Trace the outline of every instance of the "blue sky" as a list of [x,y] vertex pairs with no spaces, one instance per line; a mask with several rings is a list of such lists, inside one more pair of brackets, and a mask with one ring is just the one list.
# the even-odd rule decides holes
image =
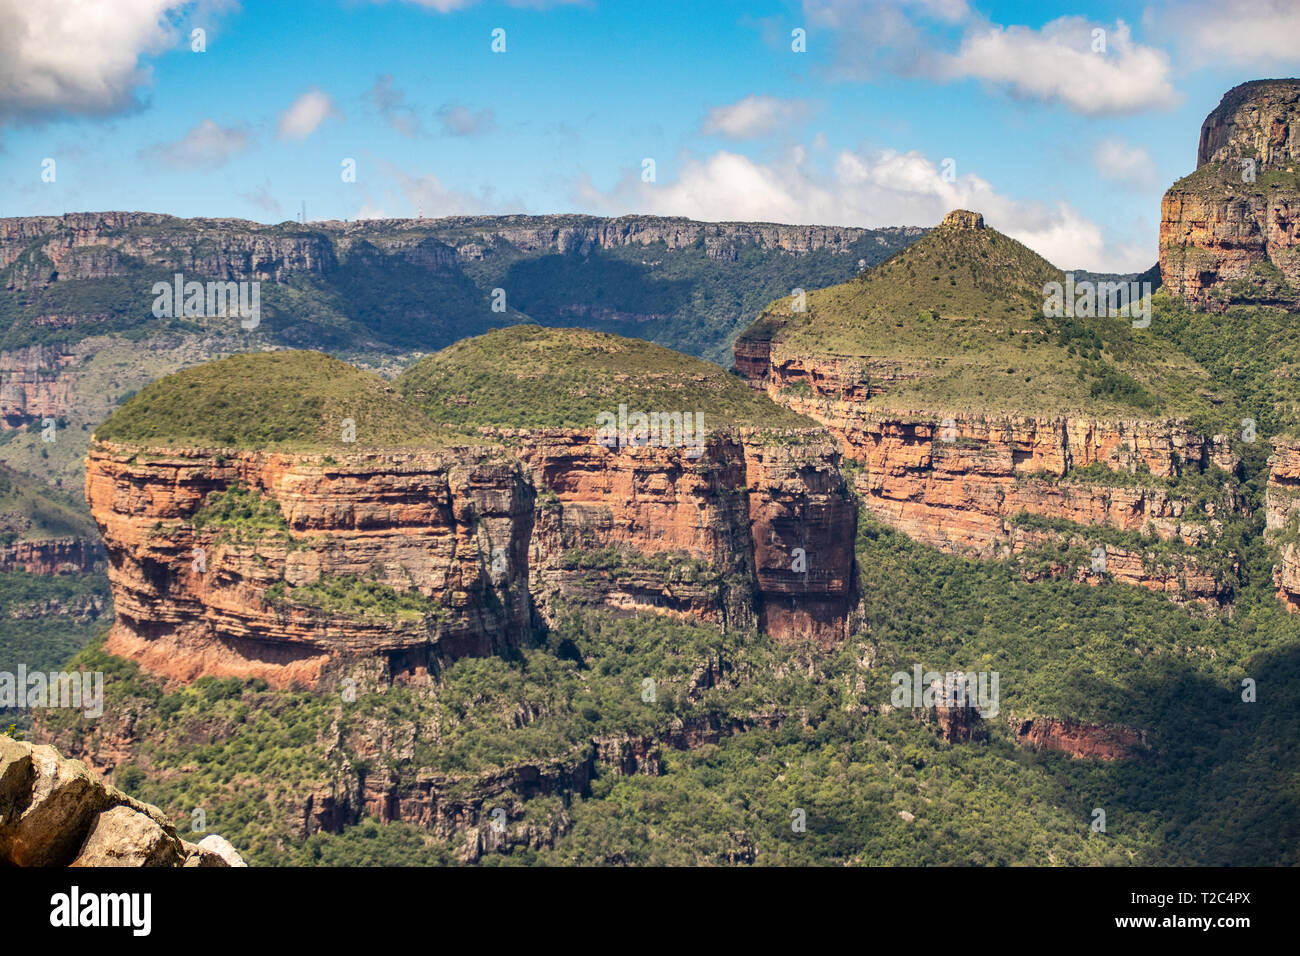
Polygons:
[[[120,209],[277,221],[296,218],[304,201],[309,220],[517,212],[647,213],[846,225],[932,225],[950,208],[967,205],[1063,267],[1137,271],[1155,262],[1160,196],[1169,183],[1193,169],[1199,124],[1228,88],[1247,79],[1293,75],[1300,59],[1300,4],[1275,0],[1192,0],[1177,4],[805,0],[792,2],[480,2],[457,0],[174,2],[170,0],[0,0],[0,216]],[[206,51],[191,50],[194,28],[206,30]],[[492,52],[492,31],[505,30],[505,53]],[[346,159],[356,161],[356,182],[340,177]],[[805,30],[806,51],[792,50],[795,29]],[[642,181],[644,160],[654,159],[654,182]]]

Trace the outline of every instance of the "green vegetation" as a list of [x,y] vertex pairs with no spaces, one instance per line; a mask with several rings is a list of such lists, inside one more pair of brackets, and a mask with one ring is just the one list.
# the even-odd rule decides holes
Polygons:
[[190,522],[196,530],[208,527],[245,531],[277,530],[287,532],[288,526],[278,501],[237,483],[221,491],[209,495],[202,508],[192,516]]
[[[443,444],[447,438],[417,410],[407,405],[383,379],[316,351],[286,351],[236,355],[170,375],[143,388],[95,431],[95,439],[113,442],[163,444],[170,442],[186,442],[233,448],[368,448],[386,446]],[[344,441],[349,420],[354,427],[354,442]]]
[[[0,672],[16,673],[20,664],[30,672],[59,670],[70,657],[82,648],[113,614],[107,579],[101,574],[44,575],[10,572],[0,574]],[[23,729],[29,726],[29,712],[0,709],[0,720],[15,720]]]
[[331,617],[379,618],[405,622],[418,622],[430,617],[438,621],[446,617],[447,611],[437,600],[409,591],[400,592],[388,585],[354,576],[326,576],[308,584],[291,587],[281,580],[266,592],[267,601],[276,605],[290,605],[314,608]]
[[[349,225],[346,247],[332,228],[291,223],[272,225],[164,217],[154,222],[138,221],[107,235],[101,246],[73,245],[73,227],[57,223],[30,241],[0,273],[0,351],[35,345],[72,345],[90,336],[112,334],[149,342],[160,336],[218,335],[232,352],[267,347],[318,348],[349,356],[442,348],[462,338],[525,320],[553,326],[579,325],[640,337],[715,361],[727,362],[733,337],[766,302],[796,286],[821,287],[851,278],[860,260],[872,265],[913,240],[915,230],[873,229],[841,248],[794,253],[739,238],[722,239],[714,226],[673,219],[674,231],[701,230],[696,242],[674,249],[662,241],[601,250],[583,241],[564,253],[517,247],[500,234],[522,224],[516,217],[483,217]],[[302,243],[310,257],[327,264],[337,256],[338,268],[298,272],[279,282],[261,281],[261,325],[250,333],[231,318],[157,318],[152,315],[152,286],[231,242],[236,235],[265,241]],[[567,230],[598,232],[609,222],[586,216],[549,216],[535,224],[540,231]],[[69,280],[82,256],[111,264],[115,275],[101,279]],[[55,271],[41,247],[51,242],[68,247],[58,282],[24,281]],[[491,311],[494,288],[510,289],[506,313]],[[482,258],[457,258],[454,246],[487,246]],[[657,225],[656,217],[627,217],[622,226]],[[148,260],[125,251],[136,243],[148,242]],[[76,316],[68,323],[37,322],[47,315]]]
[[19,540],[31,540],[68,537],[94,540],[98,538],[98,531],[87,513],[85,503],[0,463],[0,546]]
[[1086,414],[1090,416],[1213,418],[1222,395],[1209,375],[1153,329],[1133,329],[1131,317],[1116,315],[1096,317],[1044,316],[1045,285],[1066,280],[1064,274],[1023,245],[991,229],[965,229],[943,226],[855,280],[808,293],[805,312],[796,312],[789,297],[771,304],[742,338],[771,342],[773,363],[788,358],[883,361],[917,377],[892,387],[871,401],[881,409],[964,411],[979,414]]
[[[863,516],[857,545],[867,617],[856,636],[834,651],[650,616],[625,619],[575,612],[564,616],[542,645],[509,657],[465,658],[445,668],[433,685],[364,692],[351,704],[332,694],[268,691],[257,682],[205,680],[173,692],[92,645],[75,664],[107,670],[108,714],[136,714],[136,793],[185,822],[195,806],[255,864],[379,865],[456,862],[460,844],[404,824],[388,828],[369,821],[303,841],[295,835],[303,799],[352,767],[395,776],[401,787],[433,775],[448,796],[472,799],[481,781],[515,765],[575,767],[593,753],[593,740],[668,736],[673,726],[750,728],[682,752],[660,743],[661,774],[623,777],[601,762],[590,788],[562,812],[571,824],[552,847],[486,855],[483,864],[714,864],[748,860],[761,864],[1299,864],[1300,824],[1292,778],[1300,742],[1300,619],[1286,615],[1270,592],[1273,551],[1253,536],[1243,557],[1243,588],[1232,616],[1184,610],[1143,589],[1105,582],[1096,587],[1059,580],[1025,583],[1013,562],[967,560],[923,547]],[[998,671],[1001,709],[985,743],[948,744],[909,710],[886,712],[892,673],[926,668]],[[1140,728],[1150,750],[1130,760],[1101,762],[1030,749],[1012,740],[1011,719],[1043,714],[1082,722]],[[79,714],[58,712],[43,727],[56,733],[95,732]],[[564,808],[552,797],[528,800],[529,820],[554,823]],[[1261,703],[1243,704],[1239,688],[1247,676],[1260,682]],[[353,753],[350,741],[382,739],[379,756]],[[1090,833],[1091,810],[1107,807],[1108,833]],[[793,810],[806,811],[807,833],[791,830]],[[655,681],[654,700],[645,699],[645,679]],[[715,684],[698,680],[705,671],[722,676]]]
[[[1193,310],[1162,291],[1155,295],[1151,333],[1175,343],[1207,369],[1214,380],[1230,390],[1235,400],[1229,433],[1240,439],[1235,446],[1241,454],[1267,455],[1267,438],[1295,428],[1300,419],[1300,395],[1295,384],[1300,377],[1300,339],[1295,335],[1297,313],[1257,306],[1234,307],[1222,312]],[[1243,433],[1247,431],[1243,418],[1254,419],[1257,442],[1245,442]]]
[[705,432],[736,426],[787,428],[814,427],[812,422],[782,407],[717,366],[643,341],[577,329],[545,329],[538,326],[515,326],[458,343],[415,364],[398,378],[395,386],[412,403],[426,410],[432,419],[463,425],[478,425],[595,427],[600,413],[618,414],[620,403],[633,412],[703,413]]

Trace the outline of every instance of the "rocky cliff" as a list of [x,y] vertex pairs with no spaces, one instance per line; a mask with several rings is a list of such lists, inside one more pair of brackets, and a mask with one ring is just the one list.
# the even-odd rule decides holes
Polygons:
[[[274,685],[317,682],[330,670],[358,660],[380,659],[389,676],[426,673],[441,660],[518,648],[531,631],[526,552],[531,530],[533,489],[519,466],[490,449],[458,449],[454,453],[366,454],[333,458],[191,448],[130,448],[103,442],[92,449],[87,468],[87,497],[106,544],[117,618],[107,646],[115,653],[138,660],[154,672],[187,681],[205,675],[262,677]],[[283,516],[284,529],[245,529],[220,523],[196,526],[194,519],[208,501],[238,487]]]
[[697,459],[682,449],[628,448],[613,450],[600,446],[594,429],[506,430],[541,491],[531,554],[534,591],[545,612],[555,599],[600,604],[622,613],[650,610],[687,614],[728,627],[759,627],[778,638],[809,636],[836,642],[847,636],[848,617],[854,598],[853,564],[854,502],[838,466],[839,456],[834,444],[816,430],[789,436],[789,443],[778,443],[756,428],[712,436]]
[[734,259],[742,245],[801,254],[821,250],[843,253],[862,238],[909,239],[925,232],[912,226],[884,230],[739,222],[708,223],[673,217],[627,216],[612,219],[580,215],[465,217],[348,222],[318,221],[302,226],[289,223],[269,225],[234,219],[183,219],[152,213],[105,212],[0,219],[0,271],[15,265],[7,284],[11,290],[34,288],[60,281],[98,279],[130,274],[132,266],[144,261],[214,279],[257,279],[277,281],[291,274],[317,274],[337,268],[342,257],[369,249],[401,253],[406,261],[427,267],[447,268],[457,259],[473,262],[498,253],[504,244],[520,252],[588,253],[592,250],[663,244],[670,250],[701,246],[712,259]]
[[223,867],[244,865],[238,854],[221,837],[209,836],[197,846],[184,841],[163,812],[101,782],[81,761],[65,759],[50,745],[35,745],[0,734],[0,866],[85,867]]
[[1292,435],[1275,437],[1272,443],[1274,452],[1269,461],[1269,473],[1266,488],[1266,525],[1271,537],[1278,547],[1280,560],[1274,572],[1279,597],[1290,612],[1300,613],[1300,505],[1300,439]]
[[[464,438],[441,447],[388,449],[372,437],[367,448],[252,449],[210,444],[129,436],[208,429],[233,407],[249,406],[237,421],[260,436],[325,429],[317,402],[348,402],[370,408],[368,420],[356,411],[358,434],[399,427],[415,435],[433,427],[418,407],[403,403],[383,381],[313,352],[231,358],[165,379],[141,393],[100,429],[87,459],[86,499],[104,538],[117,617],[106,648],[173,679],[192,680],[202,675],[260,677],[274,685],[334,683],[353,668],[378,663],[381,680],[418,679],[458,656],[502,653],[525,645],[561,604],[598,605],[622,613],[651,611],[715,621],[725,627],[762,628],[776,638],[844,639],[855,596],[853,553],[856,513],[833,440],[817,428],[717,427],[695,446],[608,446],[593,428],[481,427],[481,445]],[[714,368],[721,384],[748,403],[756,399],[745,386]],[[280,391],[304,400],[300,419],[276,404]],[[771,413],[808,424],[762,399]]]
[[[1216,545],[1223,523],[1245,507],[1233,477],[1240,463],[1224,435],[1208,434],[1177,417],[1154,418],[1137,408],[1085,411],[1087,394],[1075,392],[1088,373],[1086,364],[1071,378],[1054,371],[1077,361],[1074,349],[1055,351],[1069,332],[1051,328],[1033,289],[1052,279],[1051,266],[1011,248],[975,215],[958,210],[930,235],[853,283],[815,293],[800,311],[776,303],[735,343],[736,370],[787,408],[820,422],[836,437],[847,460],[856,463],[855,488],[868,511],[917,540],[953,552],[983,557],[1007,557],[1064,548],[1059,560],[1026,561],[1027,575],[1064,574],[1094,581],[1104,574],[1184,599],[1227,601],[1233,592],[1235,558]],[[972,258],[1002,262],[987,276],[973,272],[930,291],[928,276],[961,269]],[[1122,324],[1101,327],[1131,348],[1141,347]],[[981,409],[992,372],[1014,399],[997,394]],[[1018,300],[997,301],[998,288],[1025,288]],[[992,368],[975,376],[965,370],[983,364]],[[1064,557],[1071,548],[1091,558]],[[959,374],[960,389],[943,380]],[[1045,384],[1021,392],[1036,377]],[[1008,350],[1007,339],[1020,339],[1020,347]]]
[[1300,180],[1297,176],[1297,158],[1300,154],[1300,79],[1252,81],[1231,89],[1206,119],[1200,134],[1196,172],[1173,184],[1161,201],[1160,266],[1164,286],[1184,300],[1202,306],[1225,308],[1236,301],[1293,307],[1300,303]]
[[75,538],[61,538],[30,541],[18,541],[0,547],[0,574],[15,571],[45,575],[103,571],[105,563],[105,556],[100,542]]

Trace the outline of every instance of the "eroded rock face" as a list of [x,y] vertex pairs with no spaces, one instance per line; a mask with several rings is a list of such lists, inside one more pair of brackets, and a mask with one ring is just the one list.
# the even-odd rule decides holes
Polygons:
[[[526,641],[530,625],[526,549],[531,530],[532,488],[517,464],[485,449],[446,453],[351,456],[336,464],[315,457],[253,452],[225,456],[215,450],[178,449],[152,454],[102,443],[90,452],[86,497],[106,543],[117,618],[105,647],[110,651],[136,660],[155,673],[187,681],[203,675],[261,677],[276,686],[317,683],[335,665],[358,659],[381,659],[389,674],[422,674],[440,660],[507,650]],[[388,616],[343,613],[293,600],[293,589],[324,578],[361,578],[400,592],[413,592],[430,600],[429,613]],[[278,504],[287,528],[281,533],[212,526],[195,529],[191,520],[211,495],[237,485]],[[284,580],[285,599],[271,589]]]
[[182,840],[161,809],[141,802],[102,782],[80,761],[63,758],[53,747],[28,743],[0,734],[0,866],[229,866],[226,857]]
[[1266,487],[1266,527],[1278,540],[1280,561],[1274,572],[1279,598],[1291,613],[1300,613],[1300,550],[1297,546],[1295,535],[1300,514],[1300,437],[1276,437],[1272,441],[1274,452],[1269,461],[1269,475]]
[[[689,615],[730,627],[760,627],[778,639],[806,635],[833,642],[844,638],[854,589],[853,554],[857,510],[838,466],[839,455],[830,438],[812,431],[799,434],[786,445],[748,428],[711,437],[696,459],[682,449],[630,448],[611,450],[596,443],[592,429],[529,431],[518,449],[542,491],[532,552],[534,591],[545,606],[549,596],[595,600],[616,611],[656,610]],[[631,551],[631,559],[607,570],[589,560],[611,546]]]
[[1219,106],[1208,115],[1200,131],[1197,160],[1198,166],[1214,162],[1231,162],[1243,156],[1252,156],[1257,159],[1260,170],[1283,169],[1300,159],[1300,79],[1253,81],[1239,85],[1225,94]]
[[0,573],[15,571],[45,575],[92,572],[102,570],[104,565],[104,554],[99,542],[69,537],[14,542],[0,547]]
[[[58,417],[67,406],[70,388],[66,380],[59,373],[74,363],[76,357],[69,349],[53,346],[31,346],[0,353],[0,428],[12,428],[34,422],[38,423],[46,417]],[[48,324],[54,324],[56,320],[51,318]]]
[[[1245,504],[1229,489],[1203,510],[1159,486],[1078,477],[1077,470],[1099,465],[1111,473],[1171,478],[1212,467],[1231,473],[1239,464],[1225,436],[1206,437],[1180,422],[1091,420],[1063,417],[981,418],[939,411],[904,413],[871,409],[866,400],[875,392],[852,386],[862,380],[857,365],[847,371],[843,362],[807,358],[772,366],[753,381],[781,403],[824,424],[839,441],[845,457],[865,466],[855,480],[860,500],[875,516],[919,541],[950,552],[982,557],[1015,556],[1061,536],[1016,524],[1025,515],[1145,534],[1190,545],[1213,541],[1221,517]],[[1141,554],[1085,538],[1075,543],[1086,550],[1105,548],[1105,572],[1116,579],[1167,593],[1175,599],[1226,600],[1232,585],[1190,560],[1171,566],[1154,565]],[[1049,571],[1091,579],[1078,566]]]
[[1135,757],[1147,752],[1148,747],[1145,735],[1142,731],[1116,726],[1085,724],[1048,717],[1036,717],[1027,719],[1010,719],[1011,726],[1018,742],[1041,749],[1058,750],[1076,758],[1089,758],[1109,761]]
[[1164,286],[1191,304],[1223,308],[1237,300],[1295,307],[1300,289],[1300,193],[1295,176],[1300,148],[1300,79],[1251,81],[1229,91],[1201,128],[1196,173],[1179,181],[1166,192],[1161,204],[1160,267]]
[[[493,432],[503,445],[432,452],[325,456],[198,449],[144,449],[100,443],[87,458],[87,500],[104,536],[117,617],[105,647],[171,679],[192,680],[203,675],[261,677],[276,686],[334,681],[357,662],[380,661],[380,679],[420,678],[457,656],[499,653],[524,645],[560,600],[628,613],[652,611],[712,621],[724,627],[763,628],[775,638],[805,637],[834,642],[846,636],[855,585],[853,549],[857,512],[832,439],[814,429],[778,442],[744,430],[711,435],[697,458],[682,448],[606,448],[597,443],[594,428]],[[322,604],[311,596],[314,585],[352,578],[430,601],[428,613],[387,614]],[[279,509],[283,529],[247,529],[193,520],[211,500],[234,486]]]

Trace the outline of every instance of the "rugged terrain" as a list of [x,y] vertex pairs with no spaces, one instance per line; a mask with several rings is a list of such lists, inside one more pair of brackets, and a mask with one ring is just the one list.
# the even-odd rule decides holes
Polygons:
[[[853,603],[852,545],[855,511],[832,444],[812,423],[786,412],[717,368],[655,346],[595,333],[525,327],[506,330],[428,362],[449,364],[472,378],[491,372],[463,360],[466,348],[524,359],[525,343],[548,342],[555,372],[573,370],[580,342],[603,358],[602,379],[633,405],[652,397],[631,377],[641,362],[657,366],[679,404],[706,416],[698,447],[610,447],[598,443],[596,427],[547,428],[514,419],[469,435],[426,415],[442,398],[425,365],[398,382],[409,404],[378,378],[316,353],[281,352],[235,357],[162,379],[131,400],[97,432],[88,462],[87,499],[107,546],[117,619],[106,649],[141,662],[152,672],[188,681],[204,675],[260,677],[277,686],[339,681],[339,669],[374,662],[366,676],[387,681],[425,675],[458,656],[510,652],[530,642],[534,629],[554,619],[553,602],[680,614],[736,628],[760,627],[777,638],[805,635],[843,641]],[[521,411],[548,383],[525,380],[484,388],[506,406]]]
[[220,836],[208,836],[197,845],[181,840],[174,825],[159,808],[141,802],[102,782],[82,762],[63,758],[53,747],[28,743],[0,733],[0,865],[22,867],[223,867],[244,865],[238,854]]
[[1065,276],[1029,250],[985,225],[981,216],[958,210],[925,238],[851,283],[776,302],[736,341],[736,368],[775,400],[826,425],[857,467],[856,486],[871,513],[921,541],[947,550],[990,557],[1033,552],[1029,573],[1064,573],[1093,579],[1102,574],[1167,593],[1176,600],[1230,601],[1235,581],[1234,558],[1220,542],[1223,523],[1243,510],[1234,475],[1239,463],[1225,433],[1193,422],[1213,421],[1220,398],[1205,372],[1161,341],[1131,327],[1129,317],[1045,317],[1045,289]]
[[[1047,288],[1070,277],[964,209],[920,236],[801,228],[560,217],[262,227],[214,221],[33,222],[6,266],[13,349],[109,342],[80,363],[32,351],[14,382],[10,456],[30,471],[75,477],[74,447],[90,448],[86,489],[106,542],[117,622],[107,636],[9,645],[18,657],[86,644],[70,666],[104,672],[108,701],[97,721],[63,707],[31,714],[35,734],[181,820],[198,807],[256,863],[826,864],[1295,864],[1300,827],[1291,780],[1300,728],[1300,590],[1295,313],[1288,301],[1286,210],[1259,237],[1249,202],[1231,243],[1188,232],[1216,262],[1191,278],[1162,246],[1166,285],[1129,316],[1046,310]],[[165,321],[147,333],[189,370],[144,376],[128,353],[139,328],[111,308],[113,282],[165,265],[265,278],[265,328],[246,335],[209,319]],[[1255,185],[1282,195],[1295,117],[1286,81],[1239,87],[1206,122],[1197,177],[1249,153],[1266,165]],[[32,415],[58,413],[60,369],[86,367],[104,384],[94,438],[73,421],[48,448],[33,443]],[[896,679],[929,670],[941,686],[999,675],[1000,698],[979,706],[898,701]],[[75,573],[50,579],[16,570],[18,626],[46,605],[55,579],[84,618],[105,602]],[[711,357],[755,314],[733,349],[738,374],[611,331],[629,331]],[[284,347],[306,341],[346,353],[354,364]],[[507,312],[481,315],[494,287],[506,290]],[[1261,281],[1230,278],[1240,256]],[[279,348],[203,363],[210,354]],[[1100,803],[1110,826],[1091,828]]]
[[1256,80],[1231,89],[1205,120],[1200,133],[1195,172],[1172,185],[1161,203],[1160,266],[1164,284],[1176,295],[1198,305],[1222,309],[1235,302],[1250,302],[1296,308],[1300,301],[1300,79]]

